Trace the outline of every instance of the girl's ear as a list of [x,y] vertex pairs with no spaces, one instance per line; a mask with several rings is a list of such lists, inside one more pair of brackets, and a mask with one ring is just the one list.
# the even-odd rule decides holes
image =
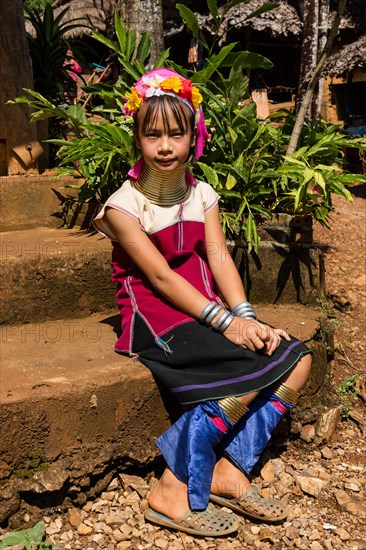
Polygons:
[[191,137],[191,141],[190,146],[193,147],[196,145],[196,137],[195,133],[192,133]]
[[140,139],[139,141],[138,133],[134,128],[133,130],[133,135],[136,148],[136,149],[140,150],[141,148]]

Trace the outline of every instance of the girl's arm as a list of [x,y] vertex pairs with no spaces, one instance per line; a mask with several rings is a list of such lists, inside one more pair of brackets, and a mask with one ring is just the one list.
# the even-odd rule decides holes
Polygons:
[[206,248],[209,266],[213,275],[215,282],[228,306],[232,309],[241,302],[246,301],[246,296],[240,276],[229,252],[226,243],[226,239],[223,232],[219,217],[219,207],[218,204],[205,215],[205,228]]
[[204,296],[184,278],[172,270],[162,255],[141,228],[138,222],[129,216],[112,208],[106,208],[105,218],[117,237],[119,242],[123,248],[137,266],[146,276],[152,285],[158,292],[178,309],[193,317],[198,319],[202,311],[210,301]]
[[[138,222],[127,215],[111,208],[107,208],[104,216],[117,237],[120,244],[133,261],[146,276],[155,289],[178,309],[197,319],[210,301],[185,279],[173,271],[162,255],[141,228]],[[235,329],[230,325],[224,333],[225,337],[237,345],[248,348],[252,350],[263,349],[267,350],[266,346],[267,338],[267,329],[263,332],[259,323],[245,319],[235,318]],[[211,323],[214,323],[221,314],[220,311]]]
[[[209,265],[215,281],[224,299],[231,310],[237,305],[247,299],[241,278],[227,248],[226,241],[219,218],[219,209],[217,205],[205,215],[205,227],[206,247]],[[243,345],[243,341],[252,340],[252,334],[257,335],[262,343],[262,347],[255,343],[255,348],[263,350],[266,354],[271,355],[279,345],[281,337],[290,340],[289,334],[282,329],[275,329],[259,322],[236,317],[224,334],[230,340],[239,345]],[[251,348],[244,343],[245,346]]]

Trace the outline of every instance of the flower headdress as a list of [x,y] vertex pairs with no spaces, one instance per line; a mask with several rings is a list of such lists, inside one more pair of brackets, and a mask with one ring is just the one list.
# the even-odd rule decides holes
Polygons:
[[209,137],[200,105],[202,101],[202,96],[197,87],[192,85],[192,81],[185,78],[172,70],[164,68],[160,68],[149,72],[142,76],[125,96],[124,113],[135,117],[137,113],[142,106],[145,99],[155,96],[168,95],[176,97],[186,104],[195,115],[196,129],[196,139],[195,158],[197,159],[202,155],[205,142]]

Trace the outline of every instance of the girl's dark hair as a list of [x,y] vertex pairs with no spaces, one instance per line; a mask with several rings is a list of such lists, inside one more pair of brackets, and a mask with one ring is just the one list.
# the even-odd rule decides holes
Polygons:
[[[180,131],[185,134],[189,131],[194,135],[195,129],[195,116],[189,107],[176,97],[165,94],[160,96],[153,96],[144,100],[147,106],[144,119],[141,127],[139,126],[140,120],[140,110],[136,115],[134,123],[134,136],[138,135],[139,129],[144,134],[151,128],[153,128],[159,115],[161,115],[163,123],[164,131],[169,131],[168,111],[171,110]],[[138,152],[136,145],[136,141],[135,139],[134,151],[136,157]],[[193,146],[190,155],[194,154],[194,148]]]

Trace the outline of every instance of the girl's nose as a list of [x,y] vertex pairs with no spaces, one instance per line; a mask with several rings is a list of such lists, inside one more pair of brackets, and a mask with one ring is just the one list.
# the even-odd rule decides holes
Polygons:
[[171,143],[170,139],[168,135],[165,134],[161,136],[159,144],[159,152],[167,152],[171,150]]

